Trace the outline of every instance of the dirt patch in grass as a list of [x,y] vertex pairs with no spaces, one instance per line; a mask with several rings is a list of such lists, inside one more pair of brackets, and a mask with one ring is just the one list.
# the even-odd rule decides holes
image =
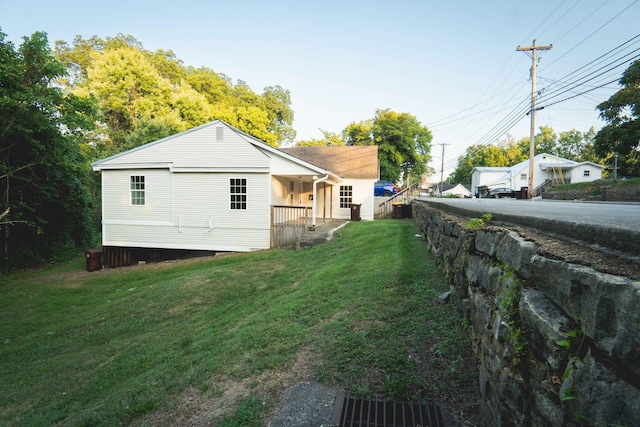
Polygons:
[[160,410],[141,420],[139,425],[177,425],[198,427],[203,426],[216,426],[225,415],[230,415],[248,395],[257,396],[263,400],[265,418],[271,419],[283,405],[285,395],[288,389],[298,383],[312,378],[314,372],[321,361],[317,354],[304,347],[298,354],[297,359],[288,369],[267,371],[254,378],[234,379],[227,377],[217,377],[207,382],[209,388],[205,390],[189,389],[180,397],[173,407]]
[[[312,381],[317,368],[322,362],[316,353],[305,347],[300,351],[296,360],[288,369],[266,372],[257,377],[238,380],[227,378],[217,378],[211,381],[211,390],[204,392],[190,388],[179,400],[173,409],[159,411],[141,421],[141,425],[216,426],[225,415],[229,415],[250,395],[260,397],[264,406],[264,419],[267,424],[283,407],[286,393],[291,387],[304,381]],[[478,374],[477,363],[471,351],[454,366],[448,358],[441,356],[435,342],[426,352],[407,355],[418,364],[417,373],[426,382],[432,385],[433,397],[442,408],[450,413],[455,426],[471,426],[480,425],[478,410],[480,399],[477,382]],[[452,379],[452,371],[456,372]]]

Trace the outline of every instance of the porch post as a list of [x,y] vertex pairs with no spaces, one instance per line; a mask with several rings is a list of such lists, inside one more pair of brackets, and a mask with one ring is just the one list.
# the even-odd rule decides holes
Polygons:
[[312,228],[316,228],[316,222],[317,200],[317,183],[322,182],[328,179],[330,175],[326,174],[325,176],[320,178],[313,181],[313,191],[312,212]]

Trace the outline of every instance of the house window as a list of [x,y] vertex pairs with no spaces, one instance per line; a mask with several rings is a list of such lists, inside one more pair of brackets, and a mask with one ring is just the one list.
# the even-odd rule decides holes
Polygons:
[[130,185],[131,201],[131,205],[145,205],[145,176],[130,176]]
[[521,180],[525,180],[527,179],[527,175],[526,173],[522,173],[520,177]]
[[235,179],[231,178],[230,181],[230,208],[233,210],[247,210],[247,183],[245,178],[239,179]]
[[585,177],[589,177],[590,175],[590,170],[584,170],[583,175]]
[[340,186],[340,208],[351,208],[353,191],[352,186]]

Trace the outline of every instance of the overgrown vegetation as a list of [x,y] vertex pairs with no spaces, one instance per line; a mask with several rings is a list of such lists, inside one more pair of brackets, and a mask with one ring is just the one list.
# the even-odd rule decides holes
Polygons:
[[640,186],[640,178],[631,178],[633,179],[616,180],[618,181],[610,180],[598,180],[589,182],[585,182],[569,184],[564,184],[552,187],[547,192],[580,190],[589,191],[595,189],[598,191],[604,186],[612,188],[618,187],[623,188],[629,186]]
[[469,357],[470,339],[454,306],[435,304],[435,298],[447,288],[411,222],[400,220],[352,223],[339,232],[334,241],[305,251],[276,250],[84,273],[84,260],[79,257],[72,262],[3,277],[0,282],[1,343],[0,425],[102,425],[183,424],[196,416],[226,425],[264,425],[278,392],[302,379],[314,378],[335,387],[365,395],[383,394],[389,397],[439,397],[444,400],[465,399],[464,393],[451,393],[450,388],[474,389],[477,377],[467,375],[464,364]]
[[475,218],[466,223],[466,229],[474,230],[482,228],[488,225],[492,219],[492,214],[490,213],[486,213],[481,216],[481,218]]
[[91,116],[96,112],[92,100],[75,97],[51,83],[65,73],[64,67],[53,58],[44,33],[36,33],[29,38],[25,37],[21,46],[16,49],[0,31],[0,80],[2,88],[0,101],[0,274],[14,267],[19,267],[69,258],[78,247],[88,245],[92,238],[92,213],[94,201],[90,193],[91,171],[83,156],[79,143],[83,138],[84,131],[93,127]]
[[503,272],[499,280],[504,286],[498,296],[497,300],[503,320],[510,330],[509,339],[512,345],[512,358],[511,360],[512,366],[518,366],[524,354],[525,348],[528,343],[525,339],[517,314],[519,310],[518,306],[522,290],[522,284],[515,276],[515,271],[509,266],[502,266]]

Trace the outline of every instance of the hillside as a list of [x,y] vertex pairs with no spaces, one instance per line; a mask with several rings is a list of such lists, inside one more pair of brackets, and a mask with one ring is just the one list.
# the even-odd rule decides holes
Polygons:
[[561,200],[611,201],[622,202],[640,202],[640,177],[631,179],[615,181],[616,182],[600,180],[586,183],[568,184],[554,187],[546,191],[542,196],[544,199]]

